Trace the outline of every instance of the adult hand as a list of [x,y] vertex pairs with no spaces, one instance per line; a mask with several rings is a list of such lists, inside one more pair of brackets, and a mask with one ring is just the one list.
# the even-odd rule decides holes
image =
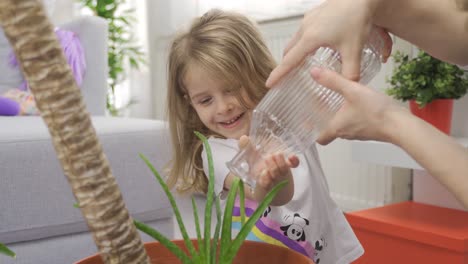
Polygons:
[[392,128],[390,124],[394,114],[409,114],[408,110],[396,104],[387,96],[377,91],[347,79],[335,72],[327,69],[317,67],[312,69],[311,74],[316,82],[332,90],[341,94],[344,98],[344,103],[317,140],[318,144],[326,145],[333,141],[336,137],[347,139],[369,140],[390,141],[389,136]]
[[[329,47],[340,52],[342,60],[342,74],[347,78],[353,80],[359,80],[361,52],[366,42],[373,27],[372,18],[375,6],[374,1],[364,0],[347,1],[333,0],[327,0],[317,7],[307,12],[305,15],[299,30],[289,42],[284,52],[283,60],[271,73],[266,83],[266,87],[272,87],[286,74],[293,68],[297,66],[307,55],[313,53],[320,47]],[[379,34],[383,40],[383,46],[381,52],[384,62],[390,56],[392,45],[391,38],[385,29],[375,27]]]

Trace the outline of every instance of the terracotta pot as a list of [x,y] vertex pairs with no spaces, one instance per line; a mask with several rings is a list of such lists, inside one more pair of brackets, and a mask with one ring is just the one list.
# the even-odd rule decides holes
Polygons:
[[453,107],[453,99],[439,99],[433,101],[429,103],[424,107],[420,109],[414,100],[410,100],[410,109],[413,114],[424,120],[448,135],[450,135]]
[[[241,247],[233,263],[236,264],[282,264],[286,263],[303,264],[315,264],[312,260],[305,256],[297,252],[287,248],[261,242],[245,241]],[[161,244],[158,242],[149,242],[145,244],[145,248],[151,260],[151,263],[158,264],[177,264],[182,263],[174,255]],[[75,264],[104,264],[98,254],[92,256],[76,262]],[[186,251],[186,250],[183,240],[172,241]],[[196,244],[196,241],[192,240]]]

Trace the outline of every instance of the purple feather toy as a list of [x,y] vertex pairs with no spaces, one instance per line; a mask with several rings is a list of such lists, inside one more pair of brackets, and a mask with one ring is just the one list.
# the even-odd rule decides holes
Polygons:
[[[86,66],[84,52],[81,43],[79,39],[75,33],[70,31],[60,29],[56,28],[55,32],[63,50],[68,63],[70,66],[76,81],[77,85],[80,87],[83,81],[83,78],[86,70]],[[18,68],[19,64],[16,57],[14,53],[11,53],[9,63],[14,67]],[[29,87],[26,81],[24,81],[19,88],[24,91],[27,91]]]

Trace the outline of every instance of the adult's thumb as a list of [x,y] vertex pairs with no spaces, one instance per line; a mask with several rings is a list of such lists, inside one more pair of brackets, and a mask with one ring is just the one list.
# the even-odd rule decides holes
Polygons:
[[336,139],[336,138],[335,134],[331,132],[332,131],[326,129],[326,130],[322,132],[316,140],[317,143],[321,145],[327,145]]

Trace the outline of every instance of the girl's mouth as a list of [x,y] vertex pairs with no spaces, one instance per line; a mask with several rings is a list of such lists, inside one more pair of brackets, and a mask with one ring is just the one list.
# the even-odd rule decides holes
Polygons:
[[244,114],[244,113],[241,114],[228,121],[224,122],[220,122],[221,125],[226,128],[231,128],[237,125],[240,122],[238,122]]

